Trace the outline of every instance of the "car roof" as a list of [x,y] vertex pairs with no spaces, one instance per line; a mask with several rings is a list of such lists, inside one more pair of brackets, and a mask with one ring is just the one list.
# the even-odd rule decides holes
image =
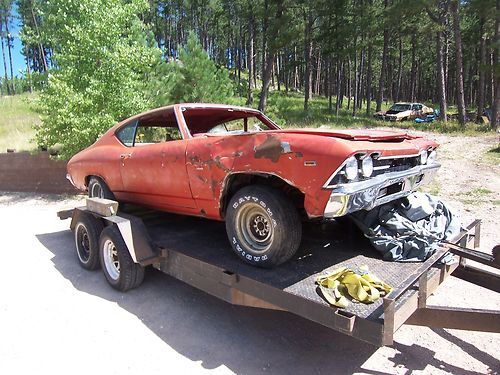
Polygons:
[[238,111],[250,112],[258,114],[261,113],[259,110],[251,108],[239,106],[227,105],[223,104],[205,103],[179,103],[166,106],[156,108],[146,111],[140,113],[125,119],[116,124],[113,128],[120,127],[124,123],[142,117],[146,115],[152,114],[166,110],[174,110],[177,108],[190,108],[217,109],[226,110],[230,109]]

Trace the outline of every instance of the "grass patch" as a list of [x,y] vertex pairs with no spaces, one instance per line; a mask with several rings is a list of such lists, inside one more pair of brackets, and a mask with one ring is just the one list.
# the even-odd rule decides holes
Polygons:
[[31,109],[28,101],[33,98],[34,94],[20,94],[22,95],[0,97],[0,152],[6,152],[7,148],[12,148],[18,151],[31,151],[37,147],[31,141],[35,133],[33,127],[40,122],[38,114]]
[[486,161],[494,165],[500,165],[500,145],[486,152],[484,156]]
[[466,205],[473,206],[477,204],[488,203],[495,205],[499,205],[500,201],[496,199],[491,199],[494,197],[490,196],[496,192],[486,188],[476,188],[469,191],[455,194],[458,200]]
[[486,188],[475,188],[477,189],[473,189],[467,192],[462,192],[457,194],[457,195],[462,196],[484,196],[495,193],[491,190]]
[[438,180],[437,179],[433,179],[429,184],[422,187],[421,190],[422,192],[427,193],[434,196],[438,196],[440,192],[440,184]]

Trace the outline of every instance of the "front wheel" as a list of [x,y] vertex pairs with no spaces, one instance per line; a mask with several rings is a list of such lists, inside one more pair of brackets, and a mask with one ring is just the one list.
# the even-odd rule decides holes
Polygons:
[[290,200],[285,197],[281,191],[263,185],[252,185],[243,188],[233,195],[226,212],[226,229],[229,240],[236,254],[247,263],[258,266],[270,268],[286,262],[294,255],[300,244],[302,232],[302,227],[300,217],[296,209]]
[[88,194],[89,198],[101,198],[106,199],[115,200],[114,195],[105,182],[99,177],[94,176],[90,178],[88,188]]
[[117,227],[113,225],[105,228],[101,234],[99,244],[101,265],[108,283],[114,288],[123,292],[134,288],[140,285],[144,278],[144,267],[133,262],[127,247]]

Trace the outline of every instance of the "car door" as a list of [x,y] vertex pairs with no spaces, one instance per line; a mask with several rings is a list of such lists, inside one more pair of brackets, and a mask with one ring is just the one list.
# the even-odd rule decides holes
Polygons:
[[158,113],[156,116],[139,119],[135,133],[133,146],[128,148],[126,153],[121,155],[121,174],[125,192],[127,196],[126,200],[164,210],[183,213],[192,211],[196,206],[192,197],[186,167],[186,155],[187,141],[182,138],[176,123],[168,122],[168,117]]

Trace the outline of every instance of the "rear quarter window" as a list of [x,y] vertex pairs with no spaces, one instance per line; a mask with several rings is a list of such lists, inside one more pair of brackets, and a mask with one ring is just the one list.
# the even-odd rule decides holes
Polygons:
[[116,137],[120,140],[120,142],[127,146],[133,146],[136,128],[137,123],[136,121],[132,123],[125,126],[120,129],[115,133]]

